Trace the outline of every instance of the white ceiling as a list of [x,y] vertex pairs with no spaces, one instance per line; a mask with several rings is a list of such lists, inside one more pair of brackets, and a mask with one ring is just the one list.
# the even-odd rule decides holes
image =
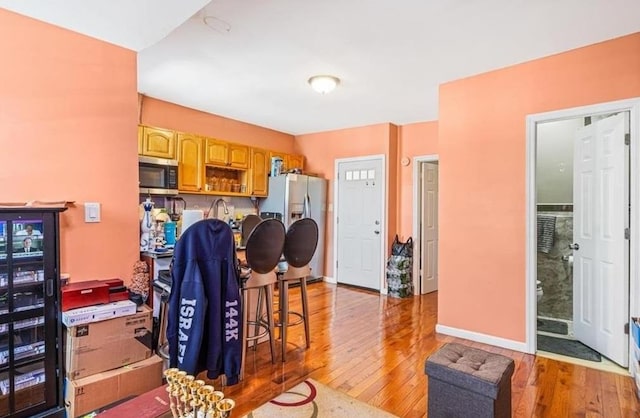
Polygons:
[[[442,83],[640,31],[640,0],[407,0],[394,2],[385,0],[212,0],[0,0],[1,7],[138,51],[138,91],[146,95],[223,116],[293,134],[299,134],[388,122],[401,124],[438,119],[438,86]],[[322,96],[308,88],[307,79],[315,74],[333,74],[343,81],[332,94]]]

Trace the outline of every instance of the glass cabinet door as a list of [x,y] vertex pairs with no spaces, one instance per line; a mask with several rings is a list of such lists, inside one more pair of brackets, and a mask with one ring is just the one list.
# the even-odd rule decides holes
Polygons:
[[57,323],[56,312],[57,288],[55,243],[52,256],[46,253],[52,248],[45,240],[47,226],[46,220],[36,214],[26,214],[9,219],[0,219],[0,417],[11,416],[28,416],[32,412],[56,403],[56,365]]

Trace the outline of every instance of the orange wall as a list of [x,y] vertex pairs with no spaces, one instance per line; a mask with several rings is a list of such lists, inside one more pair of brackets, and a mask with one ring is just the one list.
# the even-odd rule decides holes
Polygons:
[[399,154],[397,160],[401,161],[403,157],[409,158],[410,162],[409,166],[398,165],[399,193],[399,217],[397,230],[401,240],[404,241],[413,234],[412,228],[413,216],[413,173],[414,167],[412,157],[436,154],[438,153],[438,125],[437,121],[432,121],[399,126]]
[[295,136],[295,152],[306,156],[305,170],[310,173],[314,173],[329,180],[328,184],[326,229],[325,242],[325,275],[332,278],[334,272],[333,249],[332,243],[333,237],[333,206],[335,159],[383,154],[387,155],[387,170],[389,170],[389,146],[391,139],[395,137],[395,126],[387,124],[379,124],[362,127]]
[[141,102],[141,123],[151,126],[176,130],[183,132],[196,134],[219,139],[287,153],[294,153],[294,136],[258,126],[203,112],[149,97],[143,96]]
[[444,84],[440,89],[439,128],[440,184],[439,226],[440,236],[438,322],[443,325],[500,337],[521,342],[525,341],[525,174],[526,116],[530,114],[640,96],[640,32],[632,35],[473,77]]
[[[0,169],[3,201],[48,200],[74,200],[77,204],[61,215],[61,271],[70,273],[72,281],[118,277],[129,280],[134,261],[139,258],[137,167],[137,107],[136,56],[134,52],[0,9],[0,56],[4,57],[0,70],[0,112],[1,140],[4,157]],[[102,223],[84,224],[83,203],[89,201],[102,203]]]

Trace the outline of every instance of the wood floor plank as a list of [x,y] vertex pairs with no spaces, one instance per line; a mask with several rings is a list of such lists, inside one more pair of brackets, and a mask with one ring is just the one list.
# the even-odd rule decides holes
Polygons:
[[[447,342],[458,342],[513,358],[516,366],[512,380],[512,412],[514,417],[640,417],[640,405],[634,391],[635,383],[631,378],[461,339],[436,333],[437,313],[437,292],[410,298],[392,298],[369,291],[324,283],[315,283],[308,286],[310,303],[311,347],[306,350],[302,327],[290,327],[286,363],[279,361],[280,341],[276,342],[277,364],[271,364],[268,344],[260,344],[256,351],[248,350],[245,381],[233,386],[221,387],[220,378],[212,382],[238,403],[233,416],[242,416],[309,377],[354,397],[401,417],[416,418],[426,416],[428,379],[424,372],[425,360]],[[300,310],[300,293],[292,289],[290,303],[293,310]]]
[[601,376],[602,375],[593,369],[585,369],[585,389],[586,413],[592,416],[602,416],[603,412]]

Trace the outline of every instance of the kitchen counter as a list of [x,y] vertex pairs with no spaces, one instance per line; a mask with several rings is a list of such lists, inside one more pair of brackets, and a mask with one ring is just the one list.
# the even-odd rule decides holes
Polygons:
[[165,251],[141,251],[141,256],[145,256],[158,259],[156,258],[172,257],[173,255],[173,249],[168,249]]

